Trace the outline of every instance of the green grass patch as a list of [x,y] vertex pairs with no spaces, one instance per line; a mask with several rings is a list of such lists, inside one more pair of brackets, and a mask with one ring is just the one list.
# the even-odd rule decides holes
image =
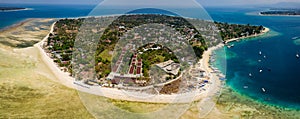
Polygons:
[[107,60],[111,62],[112,58],[112,55],[108,53],[111,52],[107,49],[104,50],[104,51],[100,53],[100,57],[103,59]]

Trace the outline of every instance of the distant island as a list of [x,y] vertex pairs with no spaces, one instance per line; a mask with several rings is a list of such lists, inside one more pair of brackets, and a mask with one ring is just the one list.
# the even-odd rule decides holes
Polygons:
[[25,10],[27,8],[17,7],[0,7],[0,11],[7,11],[20,10]]
[[292,8],[273,8],[275,9],[271,9],[267,11],[264,11],[260,12],[260,15],[288,15],[286,16],[295,15],[300,15],[300,9]]

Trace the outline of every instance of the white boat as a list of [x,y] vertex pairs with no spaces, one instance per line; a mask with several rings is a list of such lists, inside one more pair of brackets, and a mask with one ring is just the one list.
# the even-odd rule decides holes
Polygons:
[[297,52],[296,57],[297,58],[299,58],[299,54]]
[[249,77],[252,77],[252,73],[249,73]]
[[249,87],[247,86],[243,86],[243,88],[247,89]]
[[266,59],[266,56],[264,56],[264,59]]
[[263,92],[267,92],[266,91],[263,87],[262,90]]
[[259,55],[262,55],[262,53],[263,52],[259,51]]
[[263,70],[259,70],[260,74]]

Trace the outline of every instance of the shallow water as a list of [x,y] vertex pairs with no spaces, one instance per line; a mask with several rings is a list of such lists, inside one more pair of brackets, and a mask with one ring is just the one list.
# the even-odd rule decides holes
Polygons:
[[[254,16],[241,14],[236,16],[240,21],[245,23],[250,22],[250,24],[261,24],[267,27],[271,28],[271,30],[277,32],[271,32],[264,36],[233,43],[236,46],[232,48],[226,48],[226,53],[227,67],[225,72],[227,79],[227,84],[233,89],[242,94],[267,104],[278,105],[285,107],[295,108],[299,109],[300,105],[300,99],[299,94],[300,86],[300,60],[295,57],[296,53],[300,51],[300,47],[294,44],[294,42],[291,38],[298,34],[300,30],[300,17],[276,17]],[[249,72],[254,76],[249,77]],[[261,89],[263,88],[267,91],[265,92]],[[250,20],[252,19],[257,19],[254,21]],[[262,55],[258,54],[262,51]]]
[[[217,61],[213,63],[217,67],[225,74],[227,74],[227,85],[238,93],[242,94],[246,97],[250,97],[261,102],[287,107],[298,108],[300,101],[299,86],[300,61],[295,58],[295,54],[300,51],[300,46],[295,44],[298,40],[293,41],[291,38],[299,35],[300,27],[300,17],[262,16],[256,16],[252,14],[247,14],[248,12],[259,11],[259,9],[255,9],[249,8],[245,9],[229,8],[207,8],[208,12],[214,20],[218,21],[243,24],[248,24],[262,25],[271,28],[272,32],[266,36],[245,41],[236,42],[234,48],[226,49],[226,53],[217,51],[216,54]],[[33,8],[33,10],[10,12],[0,12],[0,29],[18,22],[27,18],[44,18],[53,17],[57,18],[66,17],[72,17],[85,16],[91,11],[94,6],[85,5],[81,6],[76,5],[72,6],[39,5],[38,5],[26,5],[24,7]],[[113,13],[117,14],[120,10],[115,9],[110,11],[104,11],[98,14],[100,15]],[[257,52],[262,51],[264,55],[266,55],[267,59],[263,59]],[[248,75],[251,72],[255,78],[250,79]],[[264,94],[261,89],[263,87],[267,90]],[[257,71],[262,68],[263,70],[262,74]],[[269,67],[272,71],[267,71]],[[247,85],[247,90],[243,87]],[[225,55],[227,59],[224,61]],[[258,60],[262,60],[262,62],[258,62]]]

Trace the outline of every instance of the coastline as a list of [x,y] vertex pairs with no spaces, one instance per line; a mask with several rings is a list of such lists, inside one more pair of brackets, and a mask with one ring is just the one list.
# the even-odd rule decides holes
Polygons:
[[225,44],[232,42],[234,42],[240,40],[244,40],[245,39],[258,37],[265,34],[266,32],[267,34],[270,30],[268,27],[264,27],[264,29],[261,33],[248,36],[244,37],[237,38],[233,38],[231,39],[225,40]]
[[[233,42],[240,41],[238,40],[243,40],[251,38],[259,37],[271,31],[270,30],[270,29],[266,27],[264,27],[264,29],[261,33],[253,35],[248,36],[246,37],[234,38],[227,40],[223,43],[219,43],[218,45],[208,48],[208,50],[204,52],[203,57],[201,60],[203,59],[205,60],[204,62],[206,66],[208,66],[207,70],[208,68],[210,72],[214,70],[213,69],[209,67],[213,67],[209,64],[210,57],[212,53],[213,52],[218,49],[223,47],[227,44]],[[226,74],[221,74],[224,75]]]
[[[81,82],[75,81],[76,80],[72,77],[71,77],[69,73],[61,71],[58,65],[55,63],[53,61],[47,54],[42,47],[45,42],[49,36],[49,33],[43,40],[38,43],[34,45],[39,51],[41,57],[43,61],[51,70],[59,81],[60,82],[67,87],[76,89],[80,91],[89,93],[106,97],[113,99],[125,100],[130,101],[140,102],[163,103],[188,103],[194,101],[201,100],[208,97],[215,95],[219,90],[221,86],[221,82],[219,79],[220,77],[216,74],[212,73],[213,69],[209,68],[208,62],[209,64],[209,59],[201,60],[197,63],[205,67],[205,71],[209,73],[210,79],[209,79],[212,84],[205,86],[205,91],[200,91],[200,89],[186,93],[166,95],[166,94],[153,95],[151,94],[134,92],[116,89],[117,88],[109,88],[97,86],[87,86]],[[50,32],[51,34],[53,31],[53,29],[56,22],[52,24]],[[208,58],[209,52],[207,52],[203,54],[205,58]],[[144,98],[141,98],[141,94],[142,96]]]
[[[250,117],[248,118],[250,118],[254,116],[258,116],[262,115],[266,116],[267,114],[271,119],[275,115],[281,115],[279,116],[285,115],[280,111],[286,111],[284,110],[288,108],[281,107],[278,109],[280,107],[267,106],[267,107],[263,105],[260,104],[262,103],[252,98],[244,96],[242,97],[235,97],[241,93],[233,91],[234,92],[230,93],[226,94],[225,91],[222,91],[222,94],[224,94],[224,96],[232,96],[225,100],[226,99],[224,99],[223,103],[219,104],[221,103],[216,104],[216,109],[211,112],[208,117],[216,118],[215,114],[216,115],[220,115],[217,117],[221,118],[225,118],[226,117],[230,118],[234,117],[238,117],[246,112],[245,111],[245,110],[250,113],[254,115]],[[39,85],[40,85],[44,83],[45,82],[39,81],[41,82],[36,82],[38,86]],[[33,50],[36,50],[39,56],[42,56],[41,55],[35,47]],[[280,110],[275,112],[269,109],[270,108],[276,108],[272,110]],[[46,101],[50,101],[54,102],[56,101],[51,101],[54,99],[48,99],[48,97]],[[53,78],[55,79],[51,78],[55,81],[57,81],[57,79]],[[128,103],[136,103],[134,102],[125,102]],[[296,113],[296,115],[300,116],[299,113]],[[192,111],[188,111],[188,114],[192,113],[190,112]],[[56,83],[60,86],[62,84]],[[53,88],[51,84],[49,87]],[[72,101],[73,103],[74,98],[73,96]],[[226,104],[224,104],[224,102],[229,102]],[[214,49],[212,48],[208,48],[212,50]],[[57,102],[60,101],[62,100],[57,100]],[[58,93],[62,93],[60,92],[55,92]],[[51,97],[54,97],[52,94]],[[219,114],[221,113],[219,112],[223,113],[224,114]],[[76,95],[77,96],[78,96],[77,92]],[[241,101],[239,100],[243,100],[243,102]],[[144,104],[148,104],[150,103],[146,103]],[[251,109],[253,110],[255,111],[251,111]],[[237,99],[238,101],[234,100]],[[40,41],[42,39],[41,37]],[[41,57],[39,57],[40,60]],[[188,118],[190,116],[189,114]],[[290,116],[289,116],[290,118],[292,117]],[[219,111],[217,110],[220,110],[220,112]],[[257,112],[259,113],[254,113]],[[285,117],[280,117],[283,118]]]
[[20,11],[31,10],[35,10],[32,8],[22,8],[24,9],[20,9],[6,10],[0,10],[0,12],[9,12]]
[[48,38],[50,33],[53,33],[54,27],[54,26],[56,22],[54,22],[51,26],[50,31],[44,39],[38,43],[33,46],[36,47],[39,51],[39,53],[43,61],[51,70],[59,81],[61,83],[66,86],[70,88],[74,88],[74,87],[71,82],[67,81],[68,80],[73,80],[73,79],[70,75],[69,77],[69,73],[64,72],[60,70],[58,65],[56,64],[55,63],[47,54],[42,47],[45,42]]
[[[245,39],[259,37],[269,32],[270,30],[269,28],[265,27],[264,26],[264,30],[259,34],[247,36],[248,37],[235,38],[227,40],[226,40],[225,44],[223,43],[219,43],[218,45],[208,48],[208,50],[204,52],[201,61],[200,59],[201,64],[205,64],[200,66],[203,66],[200,68],[205,69],[205,71],[211,72],[210,73],[214,71],[215,70],[211,68],[214,66],[211,66],[210,62],[209,64],[211,56],[214,51],[218,49],[223,48],[226,44],[231,42],[235,42],[239,40],[243,40]],[[225,74],[219,73],[216,75],[221,75],[222,77],[224,76],[225,78]],[[220,84],[219,86],[221,86]]]
[[280,16],[293,17],[300,17],[300,15],[288,15],[274,14],[261,14],[259,11],[258,15],[261,16]]
[[16,23],[6,27],[0,29],[0,31],[1,33],[11,31],[29,22],[34,20],[34,18],[28,18],[23,20],[22,20]]
[[[140,93],[127,91],[114,88],[109,88],[97,86],[86,86],[81,82],[75,81],[74,77],[71,77],[69,73],[61,71],[57,64],[53,62],[53,60],[47,54],[42,47],[45,42],[49,36],[49,34],[41,41],[35,45],[39,50],[41,56],[46,65],[49,67],[62,84],[70,88],[73,88],[85,92],[106,97],[113,99],[117,99],[131,101],[143,102],[162,103],[168,103],[172,102],[176,99],[177,103],[182,103],[191,102],[187,99],[193,99],[193,101],[201,100],[201,99],[209,97],[215,94],[220,91],[220,87],[222,86],[222,82],[218,79],[224,74],[218,73],[214,73],[214,71],[211,67],[209,63],[210,57],[213,51],[224,46],[223,42],[216,46],[208,48],[208,50],[203,53],[203,57],[198,63],[203,70],[208,73],[209,79],[212,85],[206,86],[207,90],[203,92],[199,92],[198,90],[187,93],[166,95],[165,94],[153,95],[145,93]],[[262,33],[245,37],[239,38],[230,39],[225,43],[236,41],[240,39],[250,38],[259,36],[269,32],[269,28],[263,27],[265,28]],[[143,95],[143,97],[153,97],[151,98],[142,98],[136,97],[133,95]],[[54,22],[51,27],[50,33],[52,33],[54,26],[56,22]],[[130,94],[131,96],[127,95]]]
[[250,15],[252,15],[266,17],[270,16],[270,17],[274,16],[272,17],[281,17],[279,16],[286,17],[300,17],[300,15],[287,15],[273,14],[263,14],[259,13],[262,11],[257,11],[253,12],[249,12],[245,14]]

